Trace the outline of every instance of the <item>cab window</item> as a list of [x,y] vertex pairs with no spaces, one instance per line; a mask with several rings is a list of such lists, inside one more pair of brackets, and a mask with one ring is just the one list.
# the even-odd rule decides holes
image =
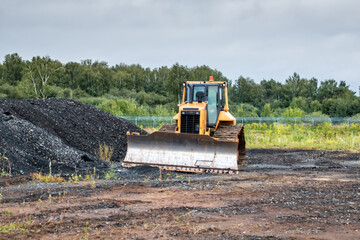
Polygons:
[[[203,92],[203,96],[206,96],[205,91],[206,87],[203,85],[195,85],[193,89],[193,101],[198,101],[197,97],[196,99],[196,94],[199,92]],[[204,98],[203,100],[205,100]]]
[[185,90],[186,91],[185,94],[185,100],[183,101],[189,101],[190,99],[190,86],[191,85],[187,84]]

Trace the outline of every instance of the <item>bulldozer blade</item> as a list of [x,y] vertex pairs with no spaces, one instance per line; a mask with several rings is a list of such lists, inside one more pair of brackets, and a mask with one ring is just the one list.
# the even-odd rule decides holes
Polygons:
[[175,169],[187,169],[187,171],[197,172],[197,169],[225,169],[238,170],[238,161],[239,153],[238,142],[222,141],[216,140],[206,135],[162,132],[155,132],[149,135],[127,135],[128,147],[126,156],[123,162],[123,166],[129,166],[145,164],[153,166],[161,166],[165,168],[172,169],[171,167],[178,167]]

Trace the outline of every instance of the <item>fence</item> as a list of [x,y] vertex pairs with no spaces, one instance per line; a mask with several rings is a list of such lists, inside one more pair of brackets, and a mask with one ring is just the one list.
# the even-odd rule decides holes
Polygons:
[[[247,124],[256,123],[260,124],[264,123],[269,124],[275,123],[282,124],[300,124],[300,123],[316,125],[326,122],[328,122],[334,125],[346,124],[350,125],[354,123],[360,123],[360,119],[348,118],[344,118],[332,117],[334,118],[327,117],[329,118],[301,117],[288,118],[282,117],[236,117],[237,123],[240,124]],[[126,119],[139,126],[148,127],[157,127],[162,124],[167,123],[176,123],[171,117],[157,117],[145,116],[147,117],[141,116],[120,116]]]

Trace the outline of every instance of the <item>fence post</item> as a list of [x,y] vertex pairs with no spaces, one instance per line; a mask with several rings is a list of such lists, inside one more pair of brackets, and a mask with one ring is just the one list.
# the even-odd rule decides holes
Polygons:
[[135,117],[135,125],[137,125],[137,117]]

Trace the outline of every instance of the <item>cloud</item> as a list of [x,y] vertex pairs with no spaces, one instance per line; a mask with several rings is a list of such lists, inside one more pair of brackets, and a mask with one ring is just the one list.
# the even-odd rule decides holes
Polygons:
[[192,1],[138,0],[128,1],[108,0],[98,1],[92,0],[64,1],[46,0],[1,0],[0,5],[0,24],[2,40],[0,55],[17,52],[26,59],[36,55],[49,55],[64,62],[69,61],[77,61],[88,58],[107,61],[112,65],[123,62],[127,64],[136,63],[151,67],[170,66],[176,62],[190,67],[205,64],[218,70],[231,79],[235,79],[241,75],[253,78],[256,81],[273,78],[278,81],[283,81],[295,71],[304,77],[315,77],[321,80],[330,79],[345,80],[355,91],[358,87],[360,44],[360,30],[358,24],[360,16],[357,12],[360,6],[360,2],[353,0],[319,0],[315,1],[307,0],[298,1],[278,0],[240,0],[208,1],[202,0]]

